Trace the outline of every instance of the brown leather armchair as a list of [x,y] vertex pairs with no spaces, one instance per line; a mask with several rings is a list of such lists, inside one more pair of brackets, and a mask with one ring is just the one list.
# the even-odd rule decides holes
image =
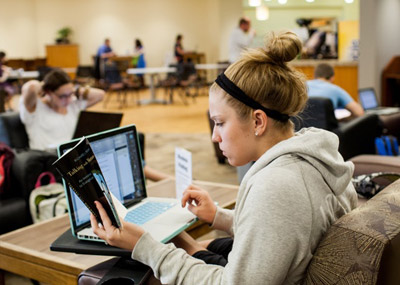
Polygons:
[[[36,180],[40,173],[52,169],[52,164],[58,157],[54,154],[43,151],[29,149],[28,138],[24,126],[21,121],[17,112],[7,112],[0,115],[0,141],[5,143],[14,150],[15,156],[11,168],[10,178],[11,190],[0,198],[0,234],[17,229],[32,223],[32,220],[29,209],[29,197],[30,193],[34,188]],[[53,172],[56,176],[58,181],[62,181],[55,169]]]

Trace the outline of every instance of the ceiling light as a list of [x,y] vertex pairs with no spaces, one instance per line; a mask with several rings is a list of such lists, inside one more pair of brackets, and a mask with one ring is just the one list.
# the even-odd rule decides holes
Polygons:
[[314,0],[306,0],[306,2],[310,2],[308,3],[314,2]]
[[354,0],[345,0],[345,2],[349,4],[354,2]]
[[287,2],[287,0],[278,0],[278,3],[281,4],[286,4]]
[[258,6],[260,7],[256,7],[256,19],[260,21],[264,21],[268,19],[269,17],[269,10],[267,6]]
[[261,5],[261,0],[248,0],[249,6],[253,7],[257,7]]

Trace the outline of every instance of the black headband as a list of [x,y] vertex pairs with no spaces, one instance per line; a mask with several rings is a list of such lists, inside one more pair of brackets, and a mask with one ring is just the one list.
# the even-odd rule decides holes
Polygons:
[[265,112],[267,116],[279,121],[284,122],[288,121],[290,117],[289,115],[281,113],[275,110],[269,109],[263,106],[259,103],[248,96],[237,86],[222,72],[215,81],[218,85],[230,95],[244,104],[254,109],[259,109]]

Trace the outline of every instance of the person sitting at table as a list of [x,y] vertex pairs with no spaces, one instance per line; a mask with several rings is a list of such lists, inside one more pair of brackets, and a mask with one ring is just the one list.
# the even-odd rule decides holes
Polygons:
[[180,34],[178,34],[176,38],[175,44],[174,47],[174,53],[177,63],[183,63],[184,59],[184,56],[185,52],[182,44],[183,36]]
[[308,91],[308,96],[313,97],[323,97],[331,99],[334,109],[341,109],[345,108],[350,112],[352,116],[357,117],[364,115],[364,111],[361,105],[353,100],[353,98],[343,89],[337,85],[333,84],[334,80],[334,70],[332,66],[326,63],[322,63],[315,66],[314,77],[315,79],[307,81]]
[[216,141],[232,166],[243,165],[251,161],[256,161],[242,181],[234,210],[222,209],[214,204],[207,191],[195,186],[189,186],[184,193],[181,203],[200,219],[218,229],[226,231],[231,237],[198,243],[183,232],[172,240],[174,244],[160,244],[139,226],[121,220],[122,227],[115,229],[100,202],[95,202],[101,216],[102,224],[98,224],[95,217],[91,215],[91,224],[95,233],[109,244],[132,251],[132,258],[150,266],[158,279],[164,284],[297,284],[304,278],[306,269],[321,238],[333,222],[356,206],[357,196],[351,181],[354,165],[350,162],[344,162],[338,151],[339,140],[335,134],[321,129],[311,128],[295,133],[290,117],[295,116],[304,108],[307,100],[307,91],[304,76],[287,64],[302,51],[301,40],[292,32],[270,33],[265,48],[248,50],[222,74],[216,80],[210,89],[209,103],[210,117],[216,122],[211,140]]
[[11,105],[11,101],[12,95],[16,94],[16,88],[8,81],[12,68],[9,67],[4,64],[6,60],[6,53],[2,51],[0,51],[0,89],[4,91],[5,96],[4,99],[4,109],[7,110],[12,110]]
[[[146,63],[144,53],[144,48],[140,40],[139,39],[135,39],[135,44],[133,57],[132,62],[133,67],[138,68],[144,68],[146,67]],[[144,75],[142,74],[137,74],[141,87],[145,86],[144,81]]]
[[104,59],[108,59],[106,58],[112,57],[116,55],[113,51],[110,44],[110,39],[106,38],[104,41],[104,44],[103,44],[98,48],[97,53],[96,55],[101,58]]
[[100,79],[104,78],[104,69],[105,69],[104,65],[110,57],[116,56],[116,55],[113,51],[110,44],[110,39],[106,38],[104,41],[104,45],[103,43],[98,49],[95,58],[95,78],[99,80]]

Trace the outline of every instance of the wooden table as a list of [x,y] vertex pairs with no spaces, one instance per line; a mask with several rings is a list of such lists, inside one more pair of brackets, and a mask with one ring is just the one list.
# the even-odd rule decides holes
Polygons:
[[8,78],[11,79],[37,79],[39,76],[39,72],[37,71],[25,71],[21,69],[17,70],[12,70]]
[[[77,284],[77,278],[82,271],[94,265],[109,259],[113,257],[107,256],[101,256],[85,255],[50,251],[49,246],[53,241],[70,227],[67,214],[47,221],[29,226],[0,236],[0,269],[43,282],[51,284]],[[233,208],[237,194],[238,186],[208,182],[196,181],[193,183],[208,190],[214,201],[218,202],[220,206],[227,208]],[[175,197],[175,180],[169,179],[148,185],[147,190],[149,196],[162,197]],[[197,237],[209,231],[209,227],[203,223],[198,222],[188,230],[193,237]],[[4,282],[4,278],[0,277],[0,284]]]

